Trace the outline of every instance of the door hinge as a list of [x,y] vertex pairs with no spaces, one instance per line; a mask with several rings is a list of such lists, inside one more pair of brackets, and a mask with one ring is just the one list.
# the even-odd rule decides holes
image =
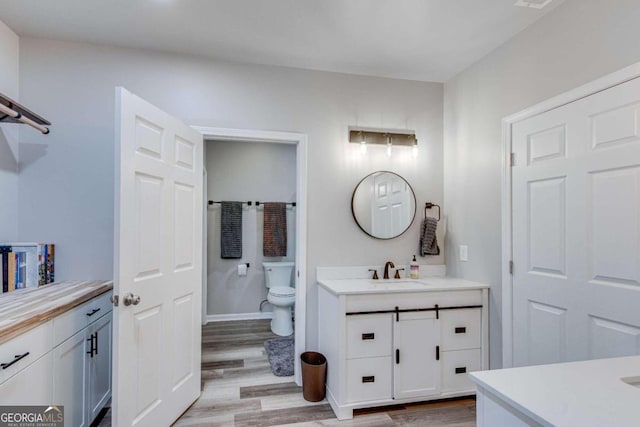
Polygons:
[[119,305],[119,296],[117,295],[112,295],[110,299],[111,299],[112,304],[116,307]]
[[509,272],[512,276],[513,275],[514,265],[513,261],[511,259],[509,262]]
[[510,153],[510,165],[511,167],[515,166],[515,153],[511,152],[513,153]]

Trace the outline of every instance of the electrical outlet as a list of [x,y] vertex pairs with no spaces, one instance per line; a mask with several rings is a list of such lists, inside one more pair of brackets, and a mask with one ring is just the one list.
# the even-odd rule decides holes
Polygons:
[[468,246],[466,245],[460,245],[459,250],[459,255],[460,261],[468,261]]

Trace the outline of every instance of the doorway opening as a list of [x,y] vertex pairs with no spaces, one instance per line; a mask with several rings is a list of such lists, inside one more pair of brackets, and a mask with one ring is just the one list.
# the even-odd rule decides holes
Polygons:
[[[267,199],[257,196],[250,200],[246,188],[238,193],[238,197],[221,193],[224,200],[244,201],[243,214],[249,221],[248,228],[254,233],[245,239],[252,253],[261,252],[262,230],[257,230],[256,224],[261,224],[262,206],[256,206],[256,202],[282,201],[287,203],[287,220],[294,223],[287,229],[294,230],[294,235],[289,237],[289,253],[284,257],[273,259],[265,259],[265,261],[293,261],[295,265],[293,273],[293,282],[295,286],[294,377],[296,384],[301,385],[301,374],[299,356],[306,349],[306,203],[307,199],[306,188],[306,149],[307,135],[296,133],[203,127],[193,127],[202,133],[208,150],[215,145],[213,151],[223,155],[225,150],[233,149],[233,144],[242,144],[243,149],[254,147],[257,154],[272,146],[272,155],[282,155],[284,163],[288,154],[296,172],[290,176],[295,178],[295,182],[290,189],[281,189],[282,194],[274,193],[266,195]],[[206,268],[211,262],[212,253],[208,253],[206,243],[203,247],[203,258],[208,261],[203,263],[202,322],[204,324],[211,320],[231,320],[265,318],[271,315],[259,313],[260,307],[250,311],[242,314],[227,313],[220,316],[211,316],[209,309],[217,305],[209,296],[210,289],[207,284],[212,272]],[[235,161],[233,167],[244,171],[247,181],[258,181],[262,178],[251,170],[251,162],[260,161],[259,157],[240,165]],[[261,260],[255,263],[249,262],[249,269],[262,281],[264,276],[262,270]],[[211,217],[210,212],[205,212],[203,228],[205,237],[211,233],[206,228],[219,227],[219,222],[207,224],[207,217]],[[209,169],[204,176],[204,200],[209,200],[207,188],[208,176],[214,172]],[[266,292],[263,282],[252,284],[251,292]],[[243,259],[235,259],[235,264],[246,263]],[[278,196],[283,200],[267,200]],[[234,270],[235,280],[240,276]],[[268,158],[263,157],[262,161],[269,162]],[[205,157],[205,170],[208,163]],[[223,274],[219,270],[216,274]]]

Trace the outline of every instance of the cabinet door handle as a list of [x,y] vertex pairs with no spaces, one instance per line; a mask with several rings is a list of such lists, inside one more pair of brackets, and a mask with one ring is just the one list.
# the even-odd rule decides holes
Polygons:
[[375,338],[375,334],[373,333],[363,333],[362,336],[362,340],[374,340]]
[[362,383],[371,383],[375,382],[375,376],[363,376],[362,379]]
[[95,355],[98,355],[98,333],[96,330],[95,335]]
[[90,342],[90,350],[86,352],[86,353],[90,355],[91,358],[93,358],[94,352],[94,336],[92,333],[89,339],[86,340]]
[[455,374],[461,374],[466,373],[467,370],[466,367],[457,367],[459,368],[455,368]]
[[396,360],[396,364],[399,364],[400,362],[400,350],[398,349],[397,348],[395,354]]
[[26,357],[31,353],[27,352],[21,355],[15,355],[13,360],[11,362],[5,363],[1,363],[0,366],[3,370],[8,368],[19,361]]
[[436,360],[440,360],[440,346],[436,346]]
[[455,330],[455,334],[467,333],[466,332],[466,327],[456,327]]
[[90,317],[92,316],[101,310],[100,308],[95,308],[97,309],[93,309],[91,312],[87,313],[85,314]]

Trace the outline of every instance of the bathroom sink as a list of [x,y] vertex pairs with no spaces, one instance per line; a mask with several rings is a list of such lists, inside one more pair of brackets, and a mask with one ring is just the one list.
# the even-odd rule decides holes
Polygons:
[[634,387],[640,388],[640,376],[636,376],[634,377],[625,377],[621,378],[622,381]]

